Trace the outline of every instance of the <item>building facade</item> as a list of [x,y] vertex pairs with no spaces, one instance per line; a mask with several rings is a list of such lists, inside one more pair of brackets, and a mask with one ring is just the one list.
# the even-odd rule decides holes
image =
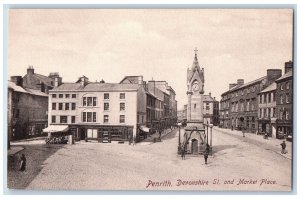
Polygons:
[[276,137],[276,118],[277,120],[276,111],[276,84],[275,82],[263,90],[258,94],[258,109],[259,107],[258,116],[258,133],[261,134],[267,133],[269,137]]
[[286,136],[292,136],[293,132],[293,62],[290,61],[285,63],[285,73],[283,76],[276,80],[276,100],[277,120],[276,122],[277,126],[277,138],[280,131],[281,132]]
[[98,142],[127,141],[134,138],[138,141],[144,137],[140,135],[140,129],[141,125],[146,123],[146,93],[143,86],[138,84],[98,83],[90,83],[87,78],[81,78],[81,80],[74,83],[65,83],[50,91],[49,106],[49,125],[68,125],[70,132],[74,135],[77,140],[97,140]]
[[8,137],[12,140],[16,140],[21,139],[42,135],[43,134],[42,129],[47,128],[48,95],[40,91],[26,88],[22,87],[22,76],[14,76],[10,78],[13,81],[8,81],[8,112],[9,116],[8,127],[9,133]]
[[204,124],[212,124],[215,126],[219,125],[219,102],[215,99],[216,98],[211,96],[211,93],[208,94],[210,95],[204,95],[203,98],[203,110]]
[[238,79],[236,83],[229,85],[229,90],[222,94],[220,114],[220,127],[224,128],[228,128],[240,130],[244,130],[247,132],[257,133],[258,129],[258,112],[259,110],[257,97],[259,93],[271,84],[277,79],[281,76],[281,70],[277,69],[268,69],[266,76],[260,78],[245,84],[243,79]]

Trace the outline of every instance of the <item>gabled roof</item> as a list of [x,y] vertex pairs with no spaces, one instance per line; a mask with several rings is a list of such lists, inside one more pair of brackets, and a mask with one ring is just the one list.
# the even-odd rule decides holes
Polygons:
[[263,93],[276,90],[277,86],[275,82],[274,82],[266,88],[259,93]]
[[289,78],[293,76],[292,70],[289,71],[276,80],[275,79],[276,82]]
[[79,83],[65,83],[51,90],[50,92],[61,91],[86,91],[95,92],[99,91],[102,92],[108,91],[106,92],[113,91],[135,91],[139,89],[140,85],[136,84],[128,84],[108,83],[100,83],[96,82],[98,83],[89,83],[84,87]]
[[16,92],[26,93],[28,94],[40,96],[48,97],[48,94],[42,92],[38,90],[26,88],[24,88],[15,84],[14,82],[8,81],[8,88],[10,88],[14,90]]

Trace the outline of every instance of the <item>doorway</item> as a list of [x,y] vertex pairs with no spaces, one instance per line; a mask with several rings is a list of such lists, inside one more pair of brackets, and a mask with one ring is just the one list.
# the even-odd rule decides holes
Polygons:
[[191,149],[192,149],[191,153],[194,154],[198,154],[198,140],[194,139],[193,138],[192,143]]
[[81,128],[80,131],[80,140],[85,140],[86,137],[86,133],[84,128]]

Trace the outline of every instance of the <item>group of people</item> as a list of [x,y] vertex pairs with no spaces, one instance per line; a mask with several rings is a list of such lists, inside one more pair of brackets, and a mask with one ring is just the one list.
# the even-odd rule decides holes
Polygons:
[[[204,153],[203,152],[205,164],[207,164],[208,155],[209,155],[210,148],[209,144],[206,144],[206,147]],[[182,160],[185,160],[186,148],[186,144],[183,144],[181,148],[181,154]]]

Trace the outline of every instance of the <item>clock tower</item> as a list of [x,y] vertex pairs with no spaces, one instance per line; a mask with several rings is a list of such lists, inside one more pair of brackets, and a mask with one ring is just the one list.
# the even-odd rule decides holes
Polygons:
[[187,122],[190,123],[202,123],[203,125],[203,103],[204,83],[204,68],[201,69],[198,62],[197,53],[197,49],[195,49],[195,55],[193,63],[191,67],[187,69],[187,94],[188,98],[187,113]]

